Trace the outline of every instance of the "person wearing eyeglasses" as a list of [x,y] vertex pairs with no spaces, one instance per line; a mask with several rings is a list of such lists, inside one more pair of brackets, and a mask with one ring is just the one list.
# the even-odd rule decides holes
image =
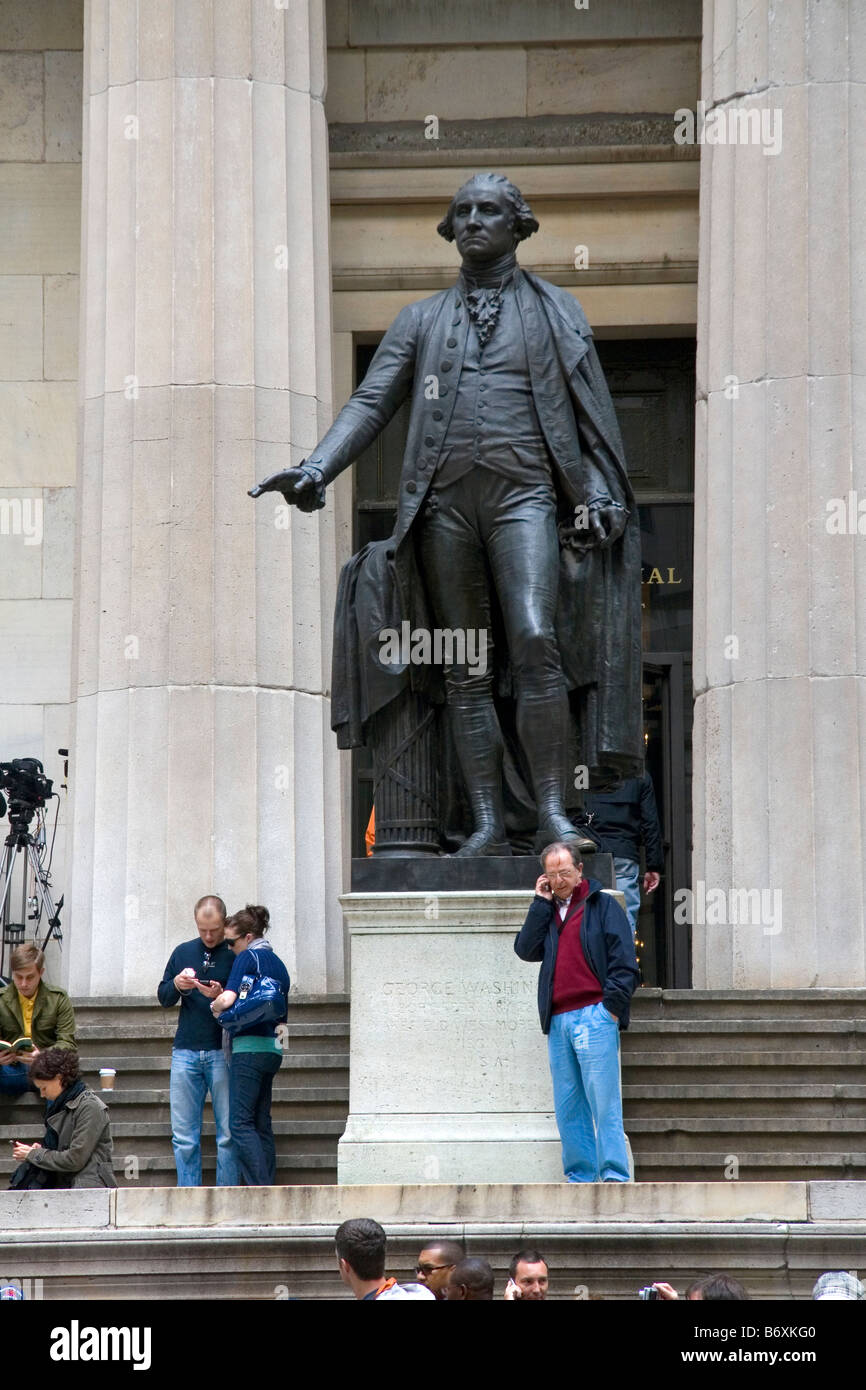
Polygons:
[[438,1301],[446,1301],[446,1288],[451,1271],[465,1258],[465,1250],[461,1243],[451,1240],[429,1242],[421,1251],[415,1270],[418,1282],[428,1288]]
[[[276,1154],[271,1115],[273,1080],[281,1064],[282,1053],[276,1030],[287,1017],[287,1010],[280,1019],[243,1025],[236,1030],[232,1039],[230,1074],[230,1130],[238,1157],[240,1176],[245,1185],[274,1185],[276,1176]],[[290,979],[285,965],[264,937],[269,928],[269,913],[266,907],[247,904],[245,908],[228,917],[225,927],[225,939],[236,958],[225,989],[210,1005],[215,1018],[235,1003],[241,990],[244,976],[268,976],[281,985],[288,999]]]

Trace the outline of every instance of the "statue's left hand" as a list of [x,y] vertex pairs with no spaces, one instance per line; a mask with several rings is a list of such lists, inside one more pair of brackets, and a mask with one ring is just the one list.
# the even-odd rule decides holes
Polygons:
[[597,507],[590,507],[589,516],[589,524],[596,543],[601,548],[609,548],[623,533],[627,523],[629,513],[625,508],[616,506],[612,503]]

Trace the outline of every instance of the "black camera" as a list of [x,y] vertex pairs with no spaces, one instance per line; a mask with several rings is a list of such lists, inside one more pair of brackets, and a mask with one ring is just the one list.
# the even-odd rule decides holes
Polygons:
[[[37,809],[43,808],[52,795],[53,781],[45,776],[42,763],[37,758],[21,758],[6,762],[0,762],[0,792],[7,791],[11,821],[29,821]],[[6,799],[0,794],[0,817],[5,816],[7,807]]]

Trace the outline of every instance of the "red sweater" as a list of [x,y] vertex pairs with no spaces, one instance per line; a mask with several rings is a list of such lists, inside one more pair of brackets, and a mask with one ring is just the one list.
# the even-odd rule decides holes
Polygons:
[[[587,963],[580,941],[580,932],[584,909],[584,901],[589,893],[589,882],[583,878],[572,894],[564,921],[559,926],[560,933],[554,975],[552,1013],[558,1014],[575,1010],[600,1002],[603,994],[602,985]],[[556,904],[555,911],[559,922],[559,908]]]

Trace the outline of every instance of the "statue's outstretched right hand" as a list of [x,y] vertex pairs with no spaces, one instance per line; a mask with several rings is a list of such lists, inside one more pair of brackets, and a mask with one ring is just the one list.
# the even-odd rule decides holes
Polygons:
[[280,492],[288,505],[296,505],[302,512],[311,512],[324,506],[324,486],[321,480],[321,470],[306,464],[304,460],[300,466],[276,472],[249,490],[248,495],[255,499],[267,492]]

